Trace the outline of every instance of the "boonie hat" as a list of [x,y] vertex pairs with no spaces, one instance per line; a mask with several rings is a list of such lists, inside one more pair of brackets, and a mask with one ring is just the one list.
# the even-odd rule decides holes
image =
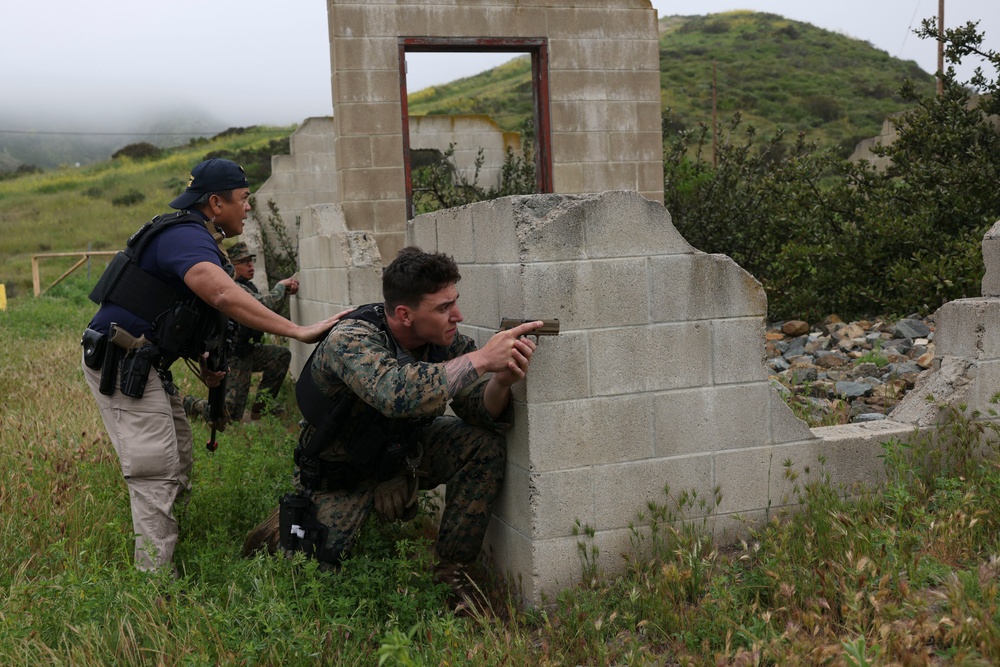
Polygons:
[[245,242],[238,242],[228,248],[227,252],[230,262],[237,263],[249,259],[255,258],[256,254],[251,253]]
[[249,187],[248,180],[245,172],[241,166],[232,161],[219,158],[213,158],[197,164],[192,170],[187,187],[182,194],[169,203],[170,207],[180,210],[188,208],[203,195],[207,193],[223,192],[236,189]]

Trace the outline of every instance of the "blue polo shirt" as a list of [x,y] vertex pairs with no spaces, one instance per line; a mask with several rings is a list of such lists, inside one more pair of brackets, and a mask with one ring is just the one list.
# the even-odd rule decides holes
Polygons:
[[[173,225],[158,233],[148,244],[139,258],[139,265],[143,270],[167,284],[185,299],[196,296],[183,282],[184,275],[196,264],[208,261],[222,268],[218,246],[204,224],[183,223]],[[118,305],[111,302],[104,302],[89,325],[90,328],[105,334],[109,331],[111,323],[116,323],[135,337],[152,332],[151,324]],[[207,220],[199,211],[191,211],[194,215]]]

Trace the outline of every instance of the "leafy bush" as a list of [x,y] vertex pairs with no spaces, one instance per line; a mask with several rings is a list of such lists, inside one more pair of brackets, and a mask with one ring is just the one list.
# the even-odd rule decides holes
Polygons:
[[115,206],[130,206],[138,204],[145,201],[146,197],[144,193],[134,189],[130,189],[125,193],[112,199],[112,204]]
[[140,142],[127,145],[112,154],[112,159],[116,159],[125,157],[134,159],[153,158],[159,158],[163,153],[162,149],[148,142]]
[[[711,128],[673,135],[664,158],[665,202],[679,231],[695,246],[707,252],[726,253],[759,279],[767,290],[771,317],[817,319],[832,312],[854,319],[874,315],[930,312],[949,300],[978,295],[982,273],[981,240],[1000,212],[1000,130],[989,114],[1000,112],[1000,94],[973,100],[969,88],[997,94],[997,84],[978,74],[967,84],[957,81],[953,71],[946,73],[943,95],[924,95],[909,83],[899,93],[914,105],[910,111],[895,118],[898,140],[875,151],[891,160],[891,166],[880,172],[867,162],[850,163],[833,152],[820,152],[800,138],[790,145],[781,132],[760,143],[752,126],[742,130],[738,113],[723,131],[715,157],[710,155]],[[951,60],[972,53],[982,56],[1000,73],[1000,54],[981,50],[981,37],[972,26],[947,32]]]

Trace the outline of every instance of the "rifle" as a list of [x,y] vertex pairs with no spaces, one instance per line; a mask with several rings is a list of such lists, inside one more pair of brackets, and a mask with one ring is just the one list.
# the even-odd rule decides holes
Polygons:
[[[556,319],[543,320],[543,325],[527,334],[529,336],[558,335],[560,330],[560,321]],[[525,323],[538,321],[533,319],[527,319],[509,318],[502,318],[499,330],[501,331],[508,330]]]
[[[224,431],[226,416],[226,407],[225,403],[227,379],[224,377],[217,386],[209,389],[208,396],[208,422],[211,426],[211,434],[206,446],[207,450],[214,452],[218,446],[218,442],[216,438],[217,431]],[[224,337],[216,347],[209,351],[206,361],[206,368],[211,371],[228,371],[228,358],[236,340],[239,325],[232,320],[228,320]]]

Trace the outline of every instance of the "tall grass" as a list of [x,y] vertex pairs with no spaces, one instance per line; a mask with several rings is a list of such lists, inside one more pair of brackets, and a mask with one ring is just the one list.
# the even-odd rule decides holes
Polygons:
[[[217,452],[204,450],[205,424],[194,423],[197,448],[191,502],[180,512],[181,536],[175,558],[181,579],[135,572],[127,495],[117,462],[79,368],[79,334],[94,309],[84,296],[89,286],[77,279],[39,299],[17,299],[0,316],[0,618],[0,665],[77,665],[706,665],[983,665],[1000,663],[1000,560],[1000,472],[993,426],[953,405],[945,409],[948,426],[925,438],[886,444],[883,454],[888,483],[878,489],[835,489],[820,472],[808,478],[788,464],[799,509],[775,514],[734,547],[715,544],[708,529],[726,484],[709,499],[670,490],[636,511],[631,548],[624,554],[599,552],[591,545],[592,528],[578,525],[582,580],[557,593],[540,608],[521,612],[503,581],[479,572],[495,612],[487,618],[457,618],[445,609],[443,592],[429,581],[431,525],[365,526],[356,554],[336,573],[319,571],[313,562],[275,557],[240,558],[243,537],[290,486],[291,452],[298,431],[288,385],[280,394],[291,415],[227,428]],[[179,363],[174,367],[183,391],[199,390]],[[606,575],[606,566],[625,559],[619,576]]]

